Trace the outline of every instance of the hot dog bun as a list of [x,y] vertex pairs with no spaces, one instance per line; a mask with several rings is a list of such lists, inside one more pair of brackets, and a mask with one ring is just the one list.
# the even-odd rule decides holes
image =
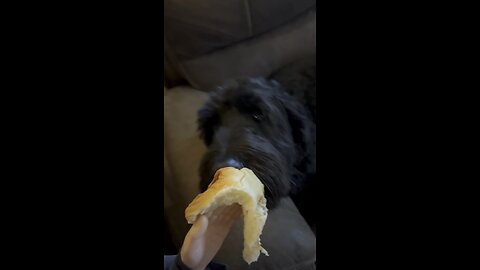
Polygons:
[[242,211],[244,219],[244,241],[243,258],[249,264],[258,260],[260,252],[268,256],[268,252],[261,246],[260,238],[268,213],[266,206],[266,200],[264,196],[264,186],[250,169],[244,168],[240,170],[230,167],[226,167],[218,170],[215,175],[207,190],[196,197],[185,210],[185,216],[189,224],[193,224],[199,215],[207,215],[220,206],[236,203],[242,206]]

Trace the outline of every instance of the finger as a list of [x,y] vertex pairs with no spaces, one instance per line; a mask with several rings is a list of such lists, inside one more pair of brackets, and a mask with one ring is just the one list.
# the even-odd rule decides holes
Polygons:
[[195,222],[189,231],[187,235],[193,238],[198,238],[204,235],[207,229],[209,221],[208,220],[204,215],[201,215]]
[[218,220],[219,218],[223,216],[223,213],[225,206],[219,206],[219,207],[215,209],[207,215],[210,222]]
[[238,204],[233,204],[233,205],[229,207],[228,211],[226,211],[225,218],[226,219],[230,221],[230,220],[234,220],[238,218],[242,210],[241,206]]
[[236,211],[239,207],[240,209],[240,205],[236,203],[229,205],[220,207],[215,210],[217,216],[223,216],[231,214],[231,213]]
[[231,212],[232,216],[237,217],[241,214],[242,210],[242,209],[241,205],[237,204],[236,203],[233,207],[232,211]]
[[240,205],[236,204],[235,204],[223,207],[214,213],[213,217],[215,217],[210,221],[217,223],[225,223],[225,225],[229,225],[233,223],[240,214],[241,210],[241,209]]

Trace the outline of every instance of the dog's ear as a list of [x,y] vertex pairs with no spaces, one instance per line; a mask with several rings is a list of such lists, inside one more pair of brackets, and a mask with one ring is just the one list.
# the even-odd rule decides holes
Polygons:
[[215,130],[220,124],[220,110],[224,104],[228,91],[234,88],[238,88],[238,84],[237,80],[228,80],[222,85],[217,87],[209,93],[209,99],[197,113],[198,130],[200,131],[200,136],[204,141],[207,147],[212,143]]
[[306,173],[309,171],[314,169],[315,157],[315,147],[316,142],[315,133],[315,125],[309,116],[306,108],[287,93],[283,93],[281,96],[281,102],[286,112],[288,120],[291,130],[292,136],[297,148],[297,156],[296,165],[302,168],[298,168],[305,171],[302,173]]

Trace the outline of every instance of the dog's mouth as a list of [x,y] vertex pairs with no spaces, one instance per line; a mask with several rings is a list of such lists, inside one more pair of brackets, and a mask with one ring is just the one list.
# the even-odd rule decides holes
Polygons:
[[232,158],[231,158],[229,159],[228,159],[224,162],[221,163],[220,166],[227,167],[232,167],[238,169],[240,169],[244,167],[244,164],[240,160]]
[[236,146],[235,151],[229,151],[227,158],[224,154],[216,149],[212,149],[205,154],[200,165],[201,181],[201,192],[207,190],[214,180],[215,173],[221,168],[230,167],[238,169],[247,168],[252,171],[264,186],[265,192],[265,196],[267,199],[267,208],[273,209],[281,197],[288,195],[290,185],[287,162],[279,152],[274,148],[264,144],[262,140],[255,140],[261,144],[257,147],[249,145],[244,145]]
[[212,179],[209,185],[208,185],[209,187],[215,182],[218,180],[218,176],[219,172],[221,169],[230,168],[234,168],[238,170],[242,170],[240,169],[244,168],[243,165],[241,166],[234,166],[236,167],[231,166],[227,166],[216,168],[213,172],[212,177],[209,179]]
[[240,161],[236,159],[230,158],[226,160],[222,162],[221,162],[214,166],[212,171],[214,176],[219,169],[220,169],[228,167],[232,167],[237,169],[239,170],[245,167],[243,162]]

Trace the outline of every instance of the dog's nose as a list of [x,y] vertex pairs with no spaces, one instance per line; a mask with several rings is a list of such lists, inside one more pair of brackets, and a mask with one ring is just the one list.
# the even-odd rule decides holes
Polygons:
[[243,168],[243,164],[237,160],[235,159],[229,159],[226,161],[226,165],[229,167],[233,167],[239,169]]
[[228,167],[233,167],[237,169],[239,169],[243,168],[243,164],[239,161],[235,159],[228,159],[224,161],[217,164],[214,169],[216,171],[221,168]]

